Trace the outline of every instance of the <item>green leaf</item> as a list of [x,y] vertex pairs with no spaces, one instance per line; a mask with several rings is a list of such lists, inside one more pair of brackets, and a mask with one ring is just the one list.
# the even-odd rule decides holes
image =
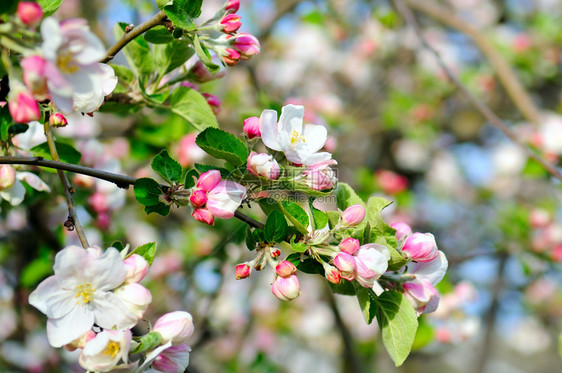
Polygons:
[[1,1],[0,2],[0,14],[5,14],[7,13],[12,14],[16,12],[17,8],[18,0],[3,0]]
[[179,182],[182,176],[182,168],[180,164],[175,160],[169,156],[167,150],[162,150],[159,154],[155,156],[151,164],[152,169],[162,177],[166,181],[169,183],[175,183]]
[[415,337],[418,324],[416,314],[413,307],[404,294],[394,291],[385,291],[378,297],[374,296],[373,301],[377,303],[377,310],[376,315],[378,324],[381,329],[383,342],[391,358],[394,362],[396,366],[401,366],[409,354]]
[[141,337],[139,343],[135,349],[131,351],[131,354],[135,354],[151,350],[159,346],[162,342],[162,337],[160,333],[156,332],[151,332]]
[[284,240],[286,236],[288,226],[286,220],[284,216],[281,212],[277,211],[273,211],[268,217],[265,224],[265,235],[266,241],[271,243],[276,242],[280,242]]
[[189,169],[191,170],[188,170],[185,177],[184,186],[185,189],[189,189],[195,186],[196,182],[196,181],[199,177],[199,173],[198,171],[194,169]]
[[[153,73],[155,69],[153,58],[149,46],[142,35],[135,38],[124,47],[123,52],[132,70],[135,74],[135,76],[146,75]],[[121,22],[114,26],[114,36],[117,41],[121,39],[128,24]]]
[[115,248],[119,251],[120,251],[124,250],[124,246],[122,242],[120,241],[114,241],[111,245],[110,247],[114,247]]
[[328,222],[328,215],[324,212],[320,210],[319,210],[312,206],[312,203],[310,203],[310,209],[312,213],[312,218],[311,220],[313,224],[313,227],[315,230],[324,228]]
[[201,61],[205,66],[211,73],[216,73],[220,68],[220,66],[212,62],[210,53],[205,46],[201,43],[197,34],[196,33],[193,39],[193,43],[195,50],[195,52]]
[[242,141],[232,134],[217,128],[207,128],[197,136],[196,143],[199,147],[212,156],[216,158],[223,159],[235,166],[241,165],[245,163],[249,153],[248,149]]
[[339,211],[327,211],[326,213],[328,217],[330,225],[330,228],[334,228],[337,224],[340,218],[341,214]]
[[134,191],[135,197],[138,202],[146,206],[153,206],[157,205],[162,202],[160,201],[160,197],[162,194],[162,190],[159,184],[155,180],[148,178],[140,178],[135,181],[134,187]]
[[263,229],[254,229],[254,231],[252,232],[254,239],[257,243],[265,242],[265,233]]
[[342,210],[345,210],[346,208],[356,204],[361,204],[359,205],[365,206],[363,201],[347,183],[339,182],[334,192],[337,202],[337,207]]
[[43,11],[44,17],[50,16],[51,15],[56,12],[61,5],[62,1],[63,0],[37,0],[37,2],[41,7]]
[[171,43],[154,45],[154,55],[155,63],[161,75],[167,74],[178,67],[182,65],[194,54],[194,50],[183,40],[174,40]]
[[319,274],[324,275],[324,270],[321,264],[311,258],[307,258],[301,261],[301,253],[293,253],[288,256],[285,260],[286,260],[294,264],[297,268],[299,270],[305,273],[312,274]]
[[304,243],[300,242],[295,242],[295,236],[292,236],[290,240],[291,249],[297,252],[304,252],[307,250],[307,246]]
[[208,127],[218,127],[218,122],[206,100],[199,92],[187,87],[179,87],[174,90],[170,96],[170,104],[171,111],[180,116],[196,129],[201,132]]
[[116,76],[118,79],[118,83],[116,87],[112,93],[128,93],[135,80],[135,76],[133,72],[125,66],[121,65],[110,64],[114,71]]
[[171,208],[170,205],[168,205],[162,202],[159,202],[158,204],[150,206],[145,206],[144,210],[147,215],[153,212],[157,213],[163,216],[167,216],[169,213]]
[[174,39],[167,27],[160,25],[147,31],[144,35],[145,40],[149,43],[156,44],[164,44],[171,43]]
[[306,235],[308,232],[307,228],[309,224],[309,218],[307,214],[304,209],[297,204],[292,202],[286,201],[281,201],[280,203],[282,208],[284,212],[287,217],[300,232]]
[[357,294],[357,291],[355,287],[352,282],[344,279],[342,279],[340,283],[341,284],[334,284],[330,282],[329,283],[330,286],[333,292],[339,294],[353,296]]
[[[56,149],[60,159],[62,162],[76,164],[80,161],[81,157],[81,153],[72,146],[65,143],[55,142]],[[52,159],[47,141],[32,148],[31,151],[34,156],[38,156],[42,157],[46,159]]]
[[374,303],[372,299],[371,290],[363,287],[359,285],[356,285],[356,290],[358,299],[363,316],[367,324],[371,324],[376,315],[376,303]]
[[[175,1],[171,4],[164,6],[164,11],[168,17],[176,27],[189,31],[193,31],[195,28],[194,19],[198,17],[201,11],[201,0],[192,1],[194,0],[173,0]],[[199,3],[199,7],[197,10],[197,3]]]
[[156,251],[156,243],[154,242],[150,242],[137,247],[132,252],[132,254],[136,254],[142,256],[151,266],[154,259]]
[[250,227],[247,227],[246,232],[246,240],[245,240],[247,248],[251,251],[255,250],[257,246],[257,243]]

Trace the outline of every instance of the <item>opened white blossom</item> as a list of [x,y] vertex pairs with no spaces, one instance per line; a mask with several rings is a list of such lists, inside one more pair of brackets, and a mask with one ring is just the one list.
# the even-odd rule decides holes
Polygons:
[[104,372],[112,370],[121,360],[126,364],[128,360],[128,355],[132,334],[130,330],[104,330],[86,343],[80,355],[79,360],[80,365],[85,369],[89,371]]
[[269,148],[278,151],[282,151],[290,162],[299,165],[312,165],[327,161],[331,159],[331,154],[326,152],[317,152],[324,146],[327,139],[327,131],[325,127],[320,125],[309,124],[303,125],[304,107],[296,105],[287,105],[282,108],[282,113],[277,123],[277,112],[273,110],[264,110],[261,115],[259,127],[264,144]]
[[80,337],[91,329],[94,323],[104,329],[114,329],[120,330],[130,328],[136,324],[138,318],[113,291],[124,282],[127,272],[120,253],[114,248],[110,247],[104,253],[98,248],[83,249],[77,246],[69,246],[56,254],[54,266],[54,275],[46,279],[30,294],[29,303],[47,315],[47,333],[50,344],[54,347],[60,347],[71,342]]
[[24,199],[26,194],[26,190],[22,182],[23,180],[31,187],[36,190],[50,192],[50,187],[36,175],[30,172],[20,171],[16,171],[15,176],[15,181],[10,187],[0,190],[0,197],[8,202],[13,206],[16,206],[22,203]]
[[115,88],[117,81],[113,70],[110,66],[98,63],[105,55],[105,49],[99,38],[91,32],[85,19],[70,19],[59,22],[53,18],[49,17],[44,19],[41,25],[41,33],[43,40],[42,48],[43,56],[48,63],[44,73],[47,81],[47,85],[51,99],[61,112],[69,113],[74,110],[87,113],[97,110],[103,102],[103,98]]

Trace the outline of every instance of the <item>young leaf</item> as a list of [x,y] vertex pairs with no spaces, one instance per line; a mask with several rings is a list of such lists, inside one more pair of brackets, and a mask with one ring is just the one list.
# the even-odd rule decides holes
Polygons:
[[218,127],[217,121],[210,107],[205,99],[199,92],[187,87],[179,87],[174,90],[170,96],[171,111],[178,115],[184,119],[197,130],[201,131],[208,127]]
[[281,212],[277,211],[273,211],[268,217],[265,226],[265,237],[267,242],[279,242],[283,241],[286,236],[288,226],[286,220],[284,216]]
[[334,192],[336,197],[337,203],[337,207],[342,210],[344,210],[348,207],[356,204],[365,205],[363,201],[347,183],[339,182]]
[[196,181],[199,177],[199,173],[198,171],[194,169],[190,169],[185,175],[184,188],[187,189],[194,187],[196,183]]
[[[56,149],[60,159],[62,162],[75,164],[79,162],[81,158],[81,153],[72,146],[65,143],[55,142]],[[38,156],[42,157],[46,159],[52,159],[47,141],[32,148],[31,151],[34,156]]]
[[155,156],[151,164],[152,169],[157,173],[165,180],[169,183],[175,183],[179,182],[182,176],[182,168],[180,164],[175,160],[169,156],[167,150],[162,150],[159,154]]
[[150,206],[145,206],[144,210],[147,215],[153,212],[157,213],[163,216],[167,216],[169,213],[171,208],[170,205],[168,205],[162,202],[159,202],[158,204]]
[[174,3],[164,6],[164,10],[170,21],[172,21],[173,25],[179,28],[189,31],[193,31],[196,27],[193,21],[193,18],[189,16],[185,10],[178,4],[178,0],[173,2]]
[[201,61],[210,72],[213,73],[217,72],[221,67],[212,62],[210,54],[206,47],[202,45],[197,34],[194,35],[193,42],[194,47],[197,55]]
[[242,141],[232,134],[217,128],[207,128],[197,136],[196,143],[199,147],[212,156],[217,158],[226,160],[234,166],[238,166],[246,162],[249,152],[247,147]]
[[[123,51],[128,62],[136,76],[152,74],[155,69],[154,63],[150,49],[146,41],[142,36],[138,36],[124,47]],[[117,41],[121,39],[128,24],[121,22],[114,26],[114,36]]]
[[117,249],[118,251],[122,251],[124,248],[124,246],[121,241],[114,241],[111,245],[110,247],[113,247]]
[[56,12],[61,5],[62,1],[63,0],[37,0],[37,3],[40,5],[43,12],[44,17],[50,16],[51,15]]
[[307,250],[307,246],[304,243],[300,242],[295,242],[295,236],[294,236],[292,237],[291,238],[290,243],[292,250],[296,251],[297,252],[304,252]]
[[[173,40],[172,42],[165,44],[158,44],[153,46],[155,62],[160,73],[163,75],[168,73],[185,63],[194,53],[194,51],[185,41]],[[172,37],[170,33],[167,34]]]
[[321,229],[325,227],[328,222],[328,215],[324,212],[315,208],[310,203],[310,209],[312,213],[312,218],[311,220],[314,224],[314,229]]
[[353,296],[357,294],[355,287],[352,282],[344,279],[342,279],[340,283],[341,284],[337,284],[329,283],[329,284],[333,292],[338,294],[347,295]]
[[250,227],[247,227],[246,232],[246,244],[247,248],[251,251],[255,250],[257,246],[257,243]]
[[155,348],[160,345],[162,341],[162,337],[160,333],[156,332],[151,332],[147,334],[140,337],[140,343],[130,352],[135,354],[151,350]]
[[138,202],[146,206],[154,206],[161,203],[160,198],[162,191],[160,186],[155,180],[148,178],[140,178],[135,181],[134,187],[134,191],[135,197]]
[[142,256],[151,266],[154,259],[156,251],[156,243],[154,242],[150,242],[152,243],[147,243],[140,246],[139,246],[132,251],[133,254],[136,254]]
[[150,43],[155,44],[166,44],[172,42],[174,39],[172,35],[165,26],[159,25],[147,31],[144,35],[145,40]]
[[309,218],[305,211],[298,204],[291,202],[285,201],[281,201],[281,206],[285,213],[287,217],[299,231],[304,234],[308,234],[307,228],[309,224]]

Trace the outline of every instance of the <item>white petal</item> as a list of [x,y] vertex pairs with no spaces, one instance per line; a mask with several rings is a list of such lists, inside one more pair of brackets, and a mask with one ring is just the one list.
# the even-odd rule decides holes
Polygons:
[[146,359],[143,363],[135,372],[136,373],[140,372],[144,372],[144,368],[145,368],[153,362],[160,354],[162,352],[168,348],[172,345],[172,344],[171,340],[165,344],[155,349],[148,354],[147,353]]
[[132,327],[137,323],[138,319],[118,297],[117,295],[111,292],[96,292],[94,296],[94,300],[91,304],[92,310],[93,310],[95,323],[105,329],[113,329],[114,327],[118,330],[123,329],[128,329]]
[[236,210],[240,205],[246,193],[246,188],[241,185],[231,181],[222,181],[217,184],[217,186],[207,194],[208,201],[207,202],[207,207],[213,216],[226,219],[233,217]]
[[299,105],[293,105],[289,104],[282,108],[282,113],[279,120],[278,132],[285,132],[289,134],[293,131],[295,131],[302,135],[303,123],[304,111],[304,107]]
[[90,281],[84,276],[84,274],[92,259],[88,252],[80,247],[74,245],[70,245],[56,254],[53,267],[57,280],[63,289],[74,290],[76,286],[84,284]]
[[310,166],[320,163],[325,162],[331,159],[331,153],[325,152],[322,152],[318,153],[314,153],[309,156],[305,159],[304,158],[303,164]]
[[324,146],[327,139],[327,129],[321,125],[308,124],[304,126],[304,130],[303,134],[306,143],[309,147],[311,153],[317,152],[319,150]]
[[58,282],[55,275],[50,277],[41,282],[35,290],[29,295],[29,303],[38,309],[49,318],[61,318],[73,310],[76,306],[76,300],[73,292],[62,288]]
[[414,262],[407,265],[408,269],[408,273],[413,274],[419,279],[427,281],[434,285],[438,284],[443,278],[447,270],[448,266],[448,261],[445,255],[442,251],[439,251],[439,255],[434,259],[428,262]]
[[47,334],[50,344],[54,347],[60,347],[71,342],[85,334],[89,330],[91,329],[94,323],[94,314],[88,310],[88,307],[76,307],[74,310],[63,317],[58,319],[49,318],[47,322]]
[[35,189],[39,191],[45,191],[50,192],[50,187],[36,175],[30,172],[18,172],[16,175],[17,179],[25,181],[28,185]]
[[42,45],[42,50],[45,58],[52,61],[56,61],[56,55],[59,48],[62,42],[62,36],[60,30],[59,24],[57,20],[51,17],[47,17],[42,21],[41,26],[41,34],[43,42]]
[[16,180],[16,181],[12,187],[4,189],[5,190],[0,191],[0,196],[7,201],[13,206],[17,206],[23,202],[26,192],[25,188],[20,181]]
[[124,282],[127,272],[126,267],[118,250],[112,247],[110,247],[100,256],[91,262],[89,266],[85,268],[85,276],[90,279],[92,279],[93,286],[99,291],[116,289],[118,287]]
[[102,79],[102,90],[104,95],[109,95],[115,88],[118,82],[118,78],[115,75],[113,68],[109,65],[100,63],[98,66],[103,72]]
[[269,148],[278,151],[282,150],[281,146],[278,140],[278,134],[277,113],[273,110],[264,110],[260,116],[259,125],[260,130],[263,143]]

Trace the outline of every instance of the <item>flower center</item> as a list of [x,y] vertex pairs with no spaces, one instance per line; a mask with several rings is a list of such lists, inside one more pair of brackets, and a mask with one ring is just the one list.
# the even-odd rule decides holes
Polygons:
[[293,130],[290,135],[290,143],[293,145],[300,142],[305,142],[305,138],[300,133],[295,130]]
[[[78,289],[76,293],[75,298],[81,298],[82,305],[89,303],[93,300],[93,296],[96,290],[90,283],[85,283],[87,284],[78,285],[76,289]],[[80,304],[80,300],[78,300],[76,304]]]
[[72,56],[70,52],[64,52],[66,53],[62,53],[58,54],[57,59],[57,63],[56,61],[57,66],[63,73],[70,74],[76,73],[79,69],[73,62]]
[[112,356],[110,357],[113,358],[119,353],[120,349],[119,343],[118,343],[114,341],[110,341],[103,352],[106,355]]

